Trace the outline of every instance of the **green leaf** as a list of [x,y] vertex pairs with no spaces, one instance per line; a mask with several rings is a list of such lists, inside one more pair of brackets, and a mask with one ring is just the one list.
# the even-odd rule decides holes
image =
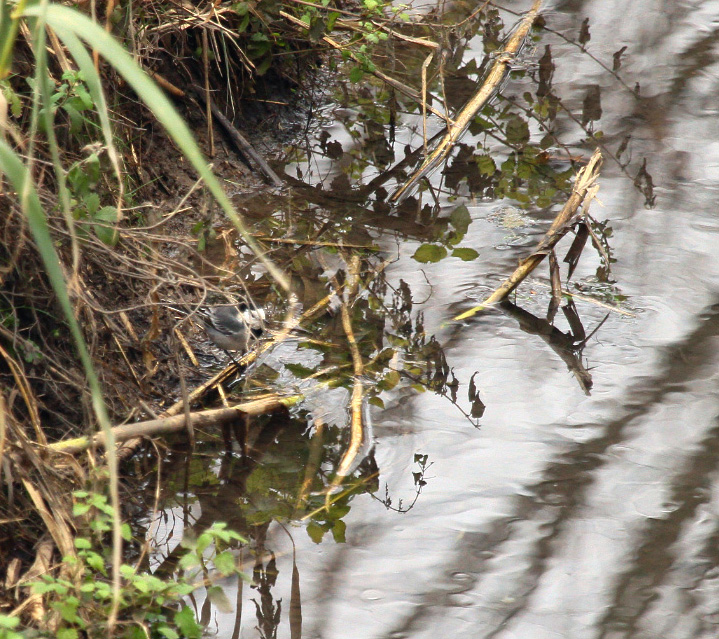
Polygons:
[[69,596],[59,602],[54,606],[64,620],[69,623],[73,623],[79,620],[77,615],[77,611],[79,604],[79,600],[73,596]]
[[68,116],[70,120],[70,131],[72,134],[76,134],[80,132],[82,128],[83,118],[79,111],[70,103],[65,103],[62,108]]
[[519,178],[526,180],[530,178],[534,172],[534,168],[532,164],[524,161],[520,161],[517,166],[516,173]]
[[157,628],[158,634],[169,639],[180,639],[180,634],[173,629],[166,625],[163,625]]
[[135,574],[135,569],[131,566],[127,564],[120,565],[120,573],[123,578],[128,579],[132,578]]
[[308,368],[300,364],[294,363],[287,363],[284,367],[292,373],[292,374],[301,379],[305,379],[309,377],[314,374],[317,370]]
[[475,157],[476,164],[481,175],[489,176],[493,175],[496,171],[496,165],[494,161],[488,154],[483,154]]
[[359,83],[362,79],[364,75],[364,70],[360,66],[356,66],[351,69],[349,74],[349,78],[350,82],[354,84]]
[[536,199],[535,204],[538,208],[546,208],[552,205],[552,199],[548,197],[544,196],[541,196]]
[[391,369],[377,385],[378,388],[382,390],[390,390],[397,386],[400,380],[400,373],[397,371]]
[[460,258],[463,261],[471,261],[479,257],[479,253],[475,250],[470,248],[457,248],[452,251],[452,256]]
[[92,216],[96,214],[99,208],[100,203],[100,199],[98,194],[93,192],[88,194],[83,198],[83,202],[86,208],[88,213]]
[[22,111],[22,105],[19,97],[7,80],[0,80],[0,88],[9,104],[12,115],[16,118],[20,118]]
[[213,536],[207,533],[202,533],[197,540],[196,549],[198,554],[203,553],[205,549],[207,549],[213,542]]
[[323,537],[326,531],[325,529],[315,522],[311,521],[307,526],[306,530],[313,542],[317,544],[321,543]]
[[229,599],[222,588],[218,586],[213,586],[207,589],[207,596],[219,612],[227,614],[233,612],[234,608]]
[[376,396],[374,397],[369,398],[368,403],[375,406],[379,407],[380,409],[384,409],[385,405],[382,399]]
[[447,251],[444,247],[431,244],[423,244],[418,248],[413,257],[416,261],[423,263],[435,263],[446,257]]
[[199,639],[202,635],[202,628],[198,623],[192,610],[188,606],[184,606],[181,611],[175,614],[174,620],[183,635],[188,639]]
[[95,571],[107,576],[107,573],[105,567],[105,563],[103,557],[97,553],[93,552],[86,552],[84,558],[87,565]]
[[91,547],[91,543],[89,539],[81,537],[77,537],[74,541],[75,548],[79,549],[77,550],[90,549]]
[[333,526],[332,531],[333,537],[336,543],[346,543],[346,523],[341,520],[337,520]]
[[196,566],[199,565],[199,558],[193,553],[186,553],[180,560],[179,564],[182,569],[187,570]]
[[17,627],[20,621],[19,617],[15,617],[6,615],[0,615],[0,628],[7,629],[12,629]]
[[235,572],[235,558],[231,551],[224,551],[216,556],[214,559],[214,564],[217,570],[225,576],[229,575]]
[[328,33],[333,30],[336,22],[340,15],[338,12],[333,11],[328,14],[327,18],[326,29]]
[[104,206],[94,216],[95,221],[101,223],[93,227],[98,238],[104,243],[109,246],[115,246],[119,240],[119,234],[116,228],[110,227],[116,225],[119,220],[119,214],[117,208],[110,206]]
[[450,216],[450,223],[460,234],[466,234],[468,228],[472,221],[468,208],[464,205],[461,205],[454,209]]
[[57,631],[56,636],[57,639],[77,639],[79,635],[77,629],[73,628],[62,628]]

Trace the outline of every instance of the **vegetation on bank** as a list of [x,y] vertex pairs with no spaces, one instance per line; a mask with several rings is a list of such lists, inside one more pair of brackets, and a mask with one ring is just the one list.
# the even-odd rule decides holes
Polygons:
[[[213,597],[215,577],[245,573],[233,550],[249,542],[227,528],[209,523],[160,574],[149,574],[147,532],[130,529],[119,465],[142,447],[137,432],[124,429],[185,415],[188,438],[195,442],[191,421],[208,416],[197,409],[210,396],[224,398],[222,382],[236,372],[233,366],[196,388],[193,313],[206,300],[234,301],[239,294],[263,300],[284,320],[269,349],[299,324],[314,336],[302,345],[320,358],[285,365],[298,385],[345,389],[350,423],[346,430],[327,428],[303,413],[302,396],[280,397],[270,380],[257,398],[243,394],[242,415],[274,413],[236,438],[241,444],[276,420],[304,420],[315,428],[310,443],[296,455],[307,465],[299,483],[296,472],[249,473],[268,506],[243,505],[243,521],[260,529],[273,519],[302,519],[315,543],[328,534],[341,543],[352,498],[378,490],[376,468],[360,464],[363,415],[368,405],[383,407],[382,393],[401,387],[440,394],[474,426],[484,410],[474,378],[459,382],[435,338],[427,334],[405,283],[393,287],[363,221],[372,213],[390,214],[385,183],[413,181],[412,162],[392,164],[393,150],[382,134],[373,153],[379,176],[364,182],[365,158],[352,158],[340,189],[315,189],[276,171],[242,133],[272,129],[307,97],[329,70],[345,73],[365,108],[363,125],[394,132],[398,111],[442,115],[439,104],[459,110],[448,95],[441,96],[445,59],[434,37],[456,53],[474,33],[482,32],[486,61],[462,69],[461,82],[478,85],[496,70],[496,83],[463,124],[483,140],[473,147],[459,143],[461,132],[447,136],[456,155],[446,163],[445,186],[546,211],[561,203],[568,214],[531,258],[538,263],[567,231],[575,231],[574,266],[588,238],[600,256],[597,278],[612,296],[610,230],[578,207],[592,198],[594,174],[578,196],[574,157],[553,131],[561,103],[552,90],[553,61],[548,50],[534,71],[512,67],[499,11],[488,6],[459,17],[412,13],[410,7],[371,0],[343,7],[303,0],[203,4],[111,2],[71,7],[52,2],[0,0],[0,196],[3,218],[1,311],[0,455],[12,471],[2,512],[6,596],[0,604],[0,636],[199,637],[203,631],[185,598],[201,583]],[[477,259],[478,251],[464,244],[471,219],[465,206],[440,217],[440,208],[409,197],[394,210],[406,219],[406,232],[421,244],[413,257],[420,263]],[[236,174],[223,169],[240,151],[267,181],[293,186],[296,211],[275,210],[258,219],[229,195]],[[508,76],[534,85],[521,102],[489,100]],[[336,220],[300,215],[339,191]],[[602,140],[591,105],[583,112],[581,129],[592,146]],[[583,387],[590,386],[578,346],[567,356]],[[517,44],[538,40],[539,26],[531,15]],[[418,454],[415,485],[420,492],[428,458]],[[316,450],[327,447],[332,473],[325,472]],[[405,66],[389,76],[386,62],[398,59]],[[432,186],[418,177],[420,191],[432,201]],[[561,285],[553,291],[554,314],[564,293]],[[322,153],[331,158],[338,149],[325,139]],[[651,197],[651,177],[636,181]],[[136,469],[123,473],[131,483],[143,475]],[[247,178],[246,194],[260,188]],[[326,312],[339,296],[339,311]],[[221,259],[209,255],[221,246]]]

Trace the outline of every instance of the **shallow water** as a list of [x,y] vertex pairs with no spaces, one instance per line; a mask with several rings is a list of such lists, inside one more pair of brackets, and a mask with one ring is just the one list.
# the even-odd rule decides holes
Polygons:
[[[572,278],[590,298],[621,308],[623,314],[581,299],[574,301],[586,335],[608,318],[571,361],[591,377],[588,393],[567,365],[572,349],[561,351],[543,319],[550,299],[546,264],[518,289],[516,308],[489,313],[462,323],[449,322],[454,315],[482,301],[541,237],[555,211],[516,210],[516,201],[475,198],[460,183],[458,200],[435,173],[441,216],[464,204],[472,219],[460,246],[477,249],[480,258],[465,262],[452,257],[422,265],[411,256],[431,235],[432,225],[341,202],[350,183],[355,190],[403,157],[405,144],[422,143],[417,117],[402,113],[393,147],[358,106],[331,104],[320,114],[322,125],[308,142],[317,153],[287,167],[287,173],[339,199],[332,205],[316,196],[311,204],[351,221],[344,240],[376,243],[390,262],[382,275],[395,289],[403,280],[411,290],[413,322],[422,310],[426,334],[434,335],[459,383],[457,407],[445,396],[400,385],[380,395],[385,407],[370,406],[374,449],[362,488],[345,503],[341,531],[332,524],[317,544],[282,502],[310,463],[318,423],[327,424],[323,445],[331,452],[316,467],[328,474],[343,449],[345,390],[328,391],[312,406],[314,431],[305,431],[299,413],[254,448],[262,451],[253,464],[234,458],[200,464],[204,479],[193,478],[191,521],[225,517],[240,504],[261,559],[244,558],[255,585],[221,582],[228,606],[210,604],[201,590],[195,596],[198,613],[218,637],[488,637],[533,639],[615,637],[714,638],[719,627],[719,306],[719,102],[719,2],[571,0],[544,4],[547,27],[574,39],[588,17],[591,37],[585,49],[611,70],[614,53],[626,45],[618,78],[579,48],[548,32],[524,58],[538,60],[549,43],[554,63],[553,91],[578,115],[589,94],[600,95],[602,142],[614,153],[629,134],[626,172],[607,156],[592,214],[611,226],[612,276],[608,283],[595,276],[600,260],[587,248]],[[560,134],[575,154],[589,156],[593,148],[575,121],[559,118]],[[472,375],[486,410],[473,420],[467,391]],[[170,517],[157,539],[176,545],[183,525]],[[519,78],[507,84],[503,94],[521,96],[530,80]],[[473,37],[463,59],[483,58],[481,38]],[[289,346],[276,359],[312,363]],[[560,310],[554,326],[567,335],[571,327]],[[248,484],[268,486],[242,502]],[[417,497],[418,456],[427,455]],[[347,174],[342,170],[359,156],[367,163]],[[318,151],[323,132],[333,145],[330,153]],[[303,282],[307,306],[313,302],[310,280]],[[639,173],[644,157],[653,187]],[[252,519],[258,512],[273,512],[277,517]],[[512,9],[526,11],[529,2],[514,2]]]

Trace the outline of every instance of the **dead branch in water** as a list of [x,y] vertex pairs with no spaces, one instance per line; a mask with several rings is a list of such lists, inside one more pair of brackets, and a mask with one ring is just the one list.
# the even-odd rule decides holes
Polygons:
[[568,231],[579,209],[584,204],[584,211],[596,194],[598,187],[596,183],[602,162],[602,152],[597,148],[586,166],[579,171],[570,197],[544,236],[530,256],[524,259],[514,273],[497,288],[483,303],[455,317],[455,321],[468,318],[483,310],[487,307],[504,299],[534,270]]
[[542,4],[542,0],[535,0],[531,9],[525,16],[517,29],[508,41],[503,51],[499,52],[484,82],[478,91],[468,102],[448,128],[447,134],[434,150],[425,160],[421,167],[391,196],[390,201],[397,203],[416,185],[419,180],[433,172],[447,157],[454,146],[460,139],[478,112],[484,107],[501,84],[510,70],[510,62],[519,50],[533,23]]
[[[188,417],[193,428],[215,426],[230,422],[236,419],[241,415],[258,415],[265,414],[281,407],[290,405],[296,401],[296,397],[282,397],[274,395],[267,397],[235,405],[231,407],[170,416],[147,421],[128,424],[117,426],[112,429],[116,441],[120,442],[139,437],[145,437],[164,433],[179,432],[186,429]],[[92,438],[82,437],[62,441],[49,445],[48,449],[54,452],[71,453],[76,453],[91,447],[105,445],[105,438],[103,433],[96,433]]]

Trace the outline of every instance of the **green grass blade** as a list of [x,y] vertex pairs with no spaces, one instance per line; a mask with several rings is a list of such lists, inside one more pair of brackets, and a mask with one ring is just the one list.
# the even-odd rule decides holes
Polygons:
[[[46,218],[28,168],[6,142],[0,139],[0,172],[5,174],[20,197],[22,206],[49,279],[59,303],[64,313],[87,377],[94,411],[107,442],[108,458],[111,476],[115,478],[111,486],[111,493],[115,503],[117,495],[117,464],[114,452],[115,440],[103,398],[100,384],[81,330],[74,315],[60,261],[52,240]],[[118,504],[115,504],[115,513],[113,531],[113,556],[120,556],[121,552],[120,526]],[[113,573],[117,573],[117,579],[113,578],[114,596],[119,604],[119,564],[117,570],[113,564]]]

